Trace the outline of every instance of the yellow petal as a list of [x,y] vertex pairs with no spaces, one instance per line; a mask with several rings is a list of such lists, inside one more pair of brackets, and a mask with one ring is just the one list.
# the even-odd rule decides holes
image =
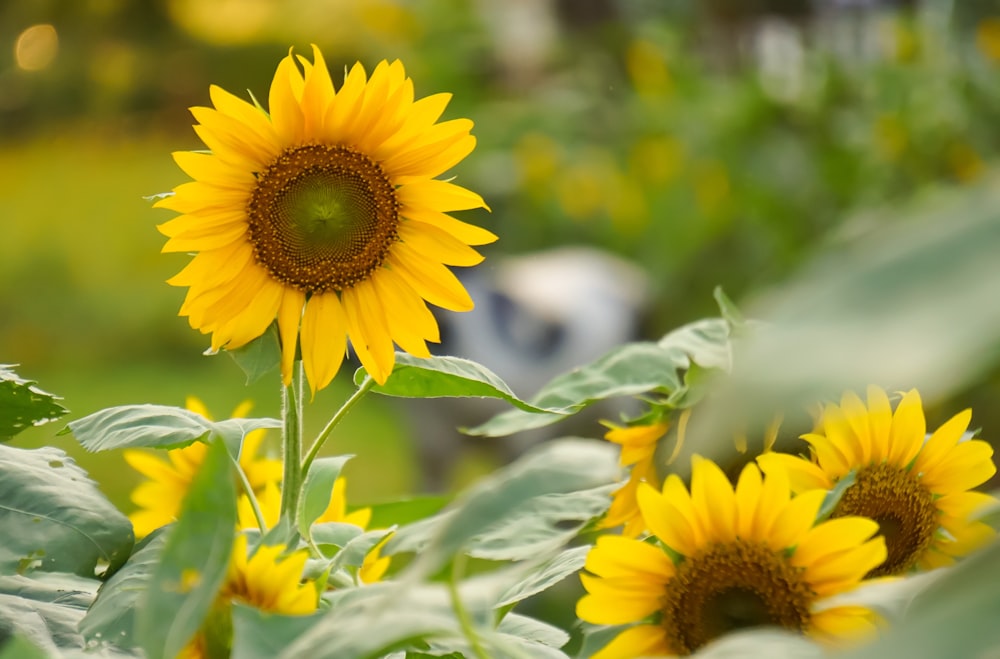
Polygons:
[[943,460],[946,456],[959,442],[971,422],[972,414],[971,409],[966,409],[952,417],[936,430],[926,442],[918,455],[913,468],[916,473],[924,473],[927,469]]
[[291,385],[293,367],[298,341],[298,337],[300,325],[306,300],[305,293],[293,288],[286,288],[277,313],[278,326],[282,352],[281,363],[282,380],[285,386]]
[[640,483],[636,492],[637,500],[642,517],[650,531],[669,547],[680,554],[687,556],[692,555],[699,547],[699,534],[674,502],[674,498],[669,498],[658,492],[647,483]]
[[736,533],[738,537],[745,539],[755,539],[759,537],[755,526],[756,514],[762,489],[762,480],[760,470],[751,462],[742,469],[735,491],[735,497],[737,509],[736,514]]
[[776,471],[781,471],[785,474],[792,492],[801,492],[816,489],[831,489],[834,483],[820,467],[805,459],[791,455],[772,452],[760,455],[756,460],[762,471],[769,476]]
[[825,521],[809,530],[797,546],[792,557],[792,565],[804,566],[823,560],[832,554],[842,552],[859,546],[877,533],[879,529],[878,524],[871,519],[859,517],[844,517]]
[[389,267],[393,268],[422,298],[437,306],[454,311],[470,311],[474,305],[470,296],[460,281],[442,264],[424,257],[404,243],[400,242],[394,245],[387,260]]
[[889,443],[888,463],[902,467],[908,465],[920,450],[923,445],[926,434],[926,422],[919,393],[915,390],[909,390],[900,402],[893,417]]
[[302,140],[304,127],[304,117],[299,100],[304,82],[301,75],[296,66],[294,58],[290,54],[282,59],[277,68],[270,89],[268,104],[272,123],[278,138],[283,145],[296,145]]
[[639,577],[601,578],[582,573],[580,578],[589,595],[585,596],[578,601],[576,610],[579,617],[584,620],[596,624],[623,624],[640,620],[652,614],[661,607],[662,591],[651,587]]
[[333,292],[312,296],[307,302],[303,316],[300,339],[304,369],[313,394],[328,385],[338,371],[346,352],[347,327],[343,309],[337,295]]
[[980,440],[961,442],[949,451],[944,458],[932,465],[928,463],[920,480],[921,484],[931,492],[937,494],[948,494],[973,488],[989,480],[996,472],[996,467],[992,459],[993,449],[987,442]]
[[387,327],[384,314],[370,279],[358,283],[342,293],[342,301],[351,344],[363,366],[376,382],[383,385],[393,368],[395,357],[392,339]]
[[867,390],[868,415],[872,445],[871,461],[876,462],[882,462],[888,457],[890,446],[890,436],[892,425],[892,408],[886,392],[882,389],[874,385],[870,385]]
[[446,212],[482,208],[488,208],[480,195],[461,187],[446,181],[433,179],[420,182],[412,182],[397,189],[397,198],[403,206],[418,209],[430,209],[442,212]]
[[696,456],[692,459],[691,496],[696,515],[706,523],[707,542],[730,542],[736,538],[736,500],[731,484],[722,470],[712,461]]
[[813,490],[796,495],[778,515],[768,537],[761,539],[770,542],[773,548],[790,547],[796,545],[810,528],[815,524],[817,514],[826,495],[824,490]]
[[420,252],[428,258],[436,260],[446,265],[467,266],[473,266],[482,262],[483,256],[446,232],[429,225],[405,221],[399,224],[398,231],[400,238],[414,249]]
[[595,545],[587,555],[585,569],[594,574],[603,577],[641,576],[653,583],[666,583],[675,573],[674,565],[664,551],[650,544],[630,538],[611,535],[603,535],[598,537]]
[[662,627],[657,625],[638,625],[625,630],[619,634],[605,647],[593,655],[591,659],[634,659],[638,657],[649,657],[662,656],[670,653],[665,633]]

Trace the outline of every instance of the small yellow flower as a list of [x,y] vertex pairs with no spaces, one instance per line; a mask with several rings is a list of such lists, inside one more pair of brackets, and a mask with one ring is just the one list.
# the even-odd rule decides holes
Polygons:
[[313,62],[290,53],[279,63],[270,88],[267,112],[214,86],[209,90],[214,108],[192,107],[196,132],[211,152],[177,152],[173,159],[192,179],[155,204],[182,214],[158,227],[169,238],[162,251],[197,254],[169,284],[189,288],[180,312],[194,328],[211,335],[212,350],[239,348],[260,336],[276,320],[281,341],[283,382],[289,384],[298,350],[312,391],[326,387],[341,367],[348,341],[369,374],[382,384],[395,365],[394,343],[415,356],[429,357],[426,341],[439,341],[439,327],[426,302],[454,311],[468,311],[474,306],[465,288],[446,266],[475,266],[483,257],[470,246],[494,242],[495,234],[451,217],[448,212],[487,207],[479,195],[438,177],[464,159],[476,145],[468,118],[439,122],[451,94],[438,94],[417,100],[401,61],[379,62],[369,78],[360,63],[353,66],[337,91],[319,49],[313,46]]
[[577,604],[577,615],[585,621],[606,626],[639,623],[624,630],[596,655],[593,659],[631,659],[635,657],[690,654],[726,632],[762,626],[775,626],[806,634],[828,643],[865,636],[875,630],[876,615],[863,607],[827,605],[823,599],[850,590],[886,557],[884,540],[872,537],[879,527],[871,520],[853,516],[816,523],[816,516],[827,492],[819,489],[791,498],[789,483],[782,471],[763,479],[755,463],[745,466],[734,489],[717,464],[695,457],[690,493],[677,475],[668,475],[661,492],[642,482],[638,487],[638,503],[646,525],[666,548],[624,536],[601,536],[588,556],[582,581],[587,593]]
[[788,473],[794,492],[817,488],[829,489],[853,471],[856,480],[844,493],[832,516],[861,515],[877,521],[888,548],[888,560],[870,576],[897,575],[916,567],[928,569],[948,564],[989,541],[996,534],[987,524],[973,520],[974,513],[997,501],[986,494],[970,491],[996,474],[991,445],[981,440],[962,441],[971,420],[971,410],[967,409],[950,418],[927,439],[925,418],[919,393],[914,390],[905,393],[893,413],[887,393],[877,386],[869,386],[867,405],[853,392],[844,393],[840,405],[827,404],[817,431],[801,436],[810,446],[811,460],[772,452],[757,459],[762,469],[769,474],[780,470]]
[[[204,460],[208,445],[201,442],[195,442],[185,447],[167,451],[165,460],[155,453],[143,450],[130,449],[123,452],[124,459],[133,468],[145,476],[148,480],[139,484],[132,492],[131,499],[140,508],[129,515],[137,537],[142,537],[163,526],[176,521],[181,503]],[[246,475],[251,487],[257,490],[282,478],[282,466],[280,460],[257,456],[267,431],[259,430],[250,433],[245,437],[239,461],[240,467]],[[189,397],[185,405],[189,410],[210,418],[202,402],[196,398]],[[243,417],[250,409],[250,403],[242,403],[233,413],[233,418]]]
[[[346,497],[346,478],[340,476],[335,482],[331,495],[330,503],[316,522],[342,522],[366,528],[371,517],[371,508],[361,508],[348,513]],[[256,497],[266,526],[271,529],[279,520],[281,493],[277,482],[268,482]],[[249,499],[244,493],[238,503],[238,522],[241,529],[257,528],[258,524]]]
[[655,456],[658,443],[670,427],[666,420],[652,423],[627,427],[611,427],[604,438],[621,446],[619,461],[621,466],[630,468],[628,479],[619,489],[612,493],[612,502],[607,514],[600,524],[600,528],[612,528],[623,525],[623,536],[636,537],[646,530],[640,514],[636,495],[639,484],[644,481],[658,484]]

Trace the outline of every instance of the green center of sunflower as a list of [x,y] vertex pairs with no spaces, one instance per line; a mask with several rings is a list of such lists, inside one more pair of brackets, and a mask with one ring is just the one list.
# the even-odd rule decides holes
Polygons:
[[682,654],[691,654],[710,641],[729,632],[753,627],[774,626],[803,632],[810,623],[810,605],[816,597],[802,577],[802,571],[789,564],[786,559],[763,544],[738,540],[729,543],[711,545],[681,563],[673,580],[669,584],[664,602],[662,623],[672,648]]
[[257,262],[268,270],[276,280],[308,293],[345,290],[366,279],[383,263],[397,236],[399,203],[393,185],[379,164],[349,147],[316,144],[287,149],[258,176],[247,206],[250,237]]
[[937,509],[931,494],[910,471],[885,464],[876,464],[862,468],[857,473],[855,483],[845,491],[832,516],[837,517],[856,515],[868,517],[879,523],[879,533],[886,539],[887,557],[884,563],[870,572],[869,577],[900,574],[910,569],[930,545],[938,528]]

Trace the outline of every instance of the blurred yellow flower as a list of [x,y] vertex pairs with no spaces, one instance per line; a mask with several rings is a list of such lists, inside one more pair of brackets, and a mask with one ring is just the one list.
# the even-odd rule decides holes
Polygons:
[[986,481],[996,473],[991,445],[981,440],[962,441],[971,419],[971,410],[967,409],[950,418],[927,439],[925,418],[919,394],[915,389],[905,393],[893,413],[889,398],[883,388],[869,386],[866,405],[854,392],[845,392],[839,405],[827,404],[817,431],[801,436],[810,445],[811,459],[771,452],[757,459],[765,473],[786,472],[795,492],[818,488],[828,489],[853,472],[855,481],[844,493],[832,516],[862,515],[876,521],[889,549],[886,563],[872,571],[871,576],[902,574],[915,567],[926,569],[953,563],[955,558],[976,549],[996,535],[991,526],[973,519],[974,513],[997,501],[984,493],[968,491]]
[[192,179],[155,204],[183,214],[158,227],[169,238],[162,251],[198,253],[169,283],[189,288],[179,315],[187,316],[192,327],[211,334],[212,350],[239,348],[258,337],[276,320],[280,332],[283,382],[289,385],[298,348],[313,392],[326,387],[341,367],[348,341],[370,375],[382,384],[395,364],[394,342],[414,356],[429,357],[426,341],[439,341],[439,328],[425,302],[458,312],[474,307],[465,288],[446,266],[472,266],[483,259],[471,246],[494,242],[496,235],[445,214],[452,211],[487,207],[479,195],[437,177],[461,161],[476,146],[470,119],[458,119],[437,123],[451,96],[442,93],[414,101],[413,85],[400,62],[380,62],[369,79],[360,63],[353,66],[337,92],[320,51],[313,46],[314,61],[290,54],[279,63],[269,91],[269,113],[214,86],[210,90],[214,108],[193,107],[197,133],[211,152],[177,152],[173,158]]
[[622,535],[637,537],[646,529],[640,514],[636,493],[641,482],[659,483],[656,466],[654,461],[658,442],[667,432],[670,424],[665,420],[657,422],[627,427],[611,427],[604,438],[621,446],[619,461],[621,466],[630,468],[628,479],[622,486],[612,493],[612,503],[605,517],[600,524],[600,528],[612,528],[623,525]]
[[[123,451],[123,457],[130,466],[145,476],[148,480],[139,484],[132,492],[131,500],[140,508],[129,515],[137,537],[142,537],[163,526],[176,521],[180,505],[204,459],[208,445],[201,442],[195,442],[185,447],[166,451],[166,459],[155,453],[143,450],[131,449]],[[244,440],[239,463],[250,485],[255,491],[282,479],[282,466],[280,460],[257,456],[267,431],[259,430],[248,434]],[[195,397],[189,397],[186,402],[187,409],[210,419],[203,403]],[[250,410],[250,402],[245,402],[235,409],[231,418],[242,418]]]
[[822,599],[851,590],[887,555],[882,538],[869,539],[879,530],[874,521],[856,516],[816,523],[816,516],[827,492],[819,489],[791,498],[789,483],[782,471],[763,479],[757,465],[746,465],[735,488],[713,462],[695,457],[690,493],[677,475],[668,475],[661,492],[642,482],[638,487],[638,503],[647,526],[666,548],[623,536],[600,536],[590,552],[581,579],[587,592],[577,603],[577,615],[584,621],[601,625],[638,624],[627,628],[592,658],[597,659],[630,659],[643,656],[688,655],[727,632],[762,626],[775,626],[809,635],[821,641],[834,643],[866,636],[875,630],[875,613],[861,606],[829,606]]

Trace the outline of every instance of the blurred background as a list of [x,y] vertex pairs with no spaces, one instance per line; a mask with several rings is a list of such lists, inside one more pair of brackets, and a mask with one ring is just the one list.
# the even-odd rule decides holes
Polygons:
[[[145,198],[186,181],[170,152],[200,148],[187,107],[208,104],[209,84],[264,99],[275,67],[291,46],[306,54],[310,43],[320,45],[333,72],[360,60],[370,70],[381,59],[402,58],[420,96],[446,91],[455,93],[445,118],[472,117],[480,146],[453,171],[460,184],[482,193],[494,212],[465,212],[460,218],[485,226],[501,237],[477,271],[487,292],[475,298],[485,308],[519,303],[524,277],[509,276],[508,258],[568,246],[592,246],[639,269],[622,277],[621,338],[656,338],[675,326],[717,312],[711,291],[720,284],[736,302],[789,279],[799,266],[852,230],[847,220],[878,208],[877,222],[891,221],[894,209],[927,189],[981,187],[1000,149],[1000,0],[927,1],[817,0],[38,0],[0,3],[0,360],[64,399],[73,419],[111,405],[150,402],[179,405],[195,394],[220,418],[247,397],[256,401],[256,415],[278,415],[276,375],[246,387],[241,372],[227,356],[203,357],[207,340],[176,315],[185,291],[163,283],[186,263],[186,256],[158,254],[164,240],[154,227],[172,217]],[[329,451],[357,453],[346,471],[353,502],[375,501],[422,489],[414,418],[386,399],[368,398],[351,414],[330,441]],[[17,445],[55,444],[72,452],[123,510],[137,478],[116,453],[85,456],[54,424],[20,434]],[[972,404],[975,424],[998,434],[997,375],[990,366],[931,409],[929,427]],[[307,412],[316,430],[349,392],[352,368],[346,368]],[[570,309],[528,331],[532,350],[588,321]],[[484,467],[474,458],[458,464],[447,485],[459,484]],[[552,281],[579,279],[556,263]],[[510,360],[498,349],[492,356],[497,371]]]

